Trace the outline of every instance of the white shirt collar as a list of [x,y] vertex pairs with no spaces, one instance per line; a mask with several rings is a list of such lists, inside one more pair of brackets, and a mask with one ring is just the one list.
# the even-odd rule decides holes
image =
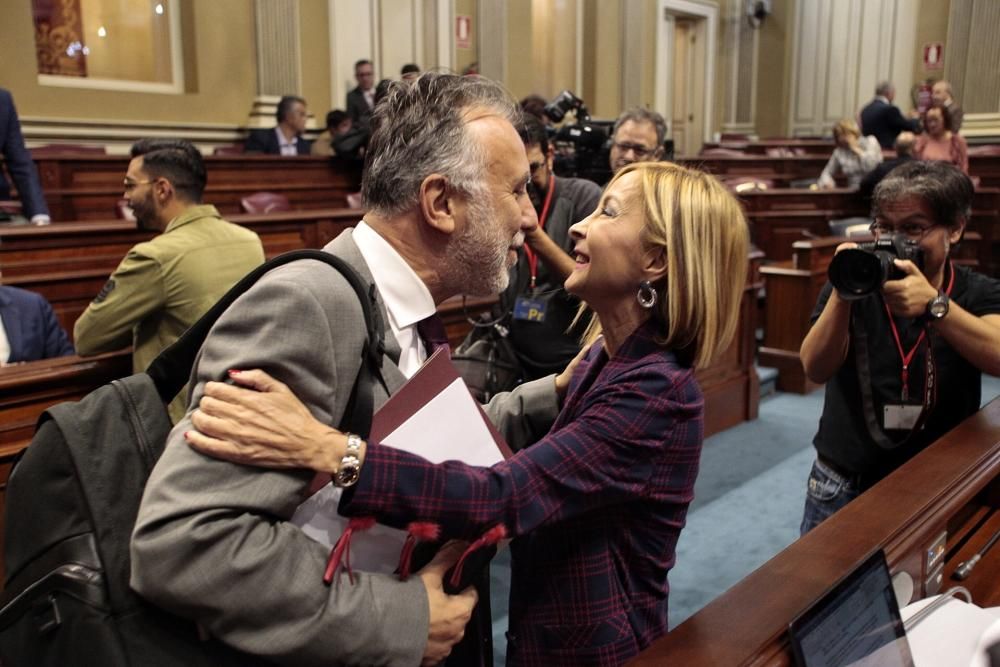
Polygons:
[[427,287],[404,259],[388,242],[362,220],[354,229],[353,238],[369,268],[384,303],[394,330],[398,330],[414,325],[421,320],[434,314],[436,309],[433,299]]
[[2,317],[0,317],[0,366],[4,365],[9,361],[11,350],[9,342],[3,322]]
[[288,140],[282,132],[280,126],[275,126],[274,130],[278,138],[279,150],[280,154],[285,155],[297,155],[297,148],[298,136]]
[[891,104],[890,100],[886,97],[885,96],[877,95],[875,98],[876,100],[884,102],[886,104]]

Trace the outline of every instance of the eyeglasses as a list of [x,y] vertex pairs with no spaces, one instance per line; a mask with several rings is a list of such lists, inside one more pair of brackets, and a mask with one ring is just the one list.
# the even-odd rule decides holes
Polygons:
[[921,241],[930,231],[934,229],[934,225],[925,226],[918,223],[907,223],[895,228],[875,220],[869,227],[869,231],[874,237],[886,236],[890,236],[896,233],[902,234],[909,240],[915,242]]
[[648,148],[641,144],[623,143],[616,142],[612,145],[624,154],[631,150],[637,158],[644,158],[653,154],[656,148]]
[[124,192],[130,192],[140,185],[149,184],[154,183],[156,179],[140,181],[132,181],[126,178],[123,182]]

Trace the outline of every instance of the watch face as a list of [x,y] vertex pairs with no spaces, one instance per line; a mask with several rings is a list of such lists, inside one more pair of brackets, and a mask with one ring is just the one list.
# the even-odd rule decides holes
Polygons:
[[336,486],[343,487],[347,487],[352,485],[358,481],[360,468],[356,465],[346,464],[341,466],[340,470],[336,474],[334,481]]
[[927,316],[932,319],[941,319],[949,312],[949,300],[947,296],[943,294],[940,294],[929,302],[927,308]]

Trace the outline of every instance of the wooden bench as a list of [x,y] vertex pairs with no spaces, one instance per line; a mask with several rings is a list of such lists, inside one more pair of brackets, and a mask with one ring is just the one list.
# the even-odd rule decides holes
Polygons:
[[[260,191],[277,192],[286,195],[295,209],[318,209],[347,206],[347,194],[360,190],[360,169],[359,164],[337,158],[305,156],[288,157],[264,155],[223,155],[204,157],[208,180],[204,198],[226,215],[240,213],[239,202],[242,197]],[[44,193],[54,221],[104,220],[114,215],[117,201],[123,197],[123,180],[130,160],[127,156],[59,154],[39,156],[35,159]]]
[[[1000,400],[995,400],[846,507],[793,544],[652,645],[629,664],[633,667],[680,665],[687,667],[749,666],[756,667],[786,667],[793,664],[787,632],[789,624],[862,563],[875,550],[884,549],[891,573],[907,572],[914,581],[914,600],[921,599],[953,585],[950,577],[958,565],[979,550],[1000,525],[1000,455]],[[992,549],[963,583],[977,604],[984,607],[1000,605],[1000,549]],[[947,534],[942,570],[928,568],[927,553],[942,534]],[[752,509],[745,525],[734,525],[734,530],[752,530]]]
[[[113,220],[54,223],[45,227],[20,226],[0,228],[0,263],[6,284],[39,292],[52,304],[60,323],[68,332],[72,332],[75,321],[98,292],[133,244],[152,239],[153,233],[136,229],[134,223]],[[294,249],[322,247],[349,226],[353,226],[362,216],[357,210],[339,208],[287,212],[258,215],[237,214],[226,217],[230,221],[248,227],[258,234],[269,257]]]

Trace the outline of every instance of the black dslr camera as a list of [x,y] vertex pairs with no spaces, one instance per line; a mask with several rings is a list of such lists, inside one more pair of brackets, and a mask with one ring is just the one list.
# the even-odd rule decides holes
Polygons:
[[906,275],[894,265],[894,259],[911,260],[918,268],[923,269],[923,253],[918,244],[901,234],[895,234],[890,237],[873,242],[858,244],[857,248],[843,250],[835,255],[828,268],[828,278],[844,300],[856,300],[866,297],[882,287],[886,281],[901,279]]
[[608,155],[608,138],[614,121],[596,121],[592,119],[583,101],[569,90],[564,90],[551,102],[544,107],[544,113],[555,123],[561,122],[569,111],[573,111],[576,123],[563,125],[552,139],[556,149],[554,168],[556,175],[586,178],[602,185],[611,177]]

